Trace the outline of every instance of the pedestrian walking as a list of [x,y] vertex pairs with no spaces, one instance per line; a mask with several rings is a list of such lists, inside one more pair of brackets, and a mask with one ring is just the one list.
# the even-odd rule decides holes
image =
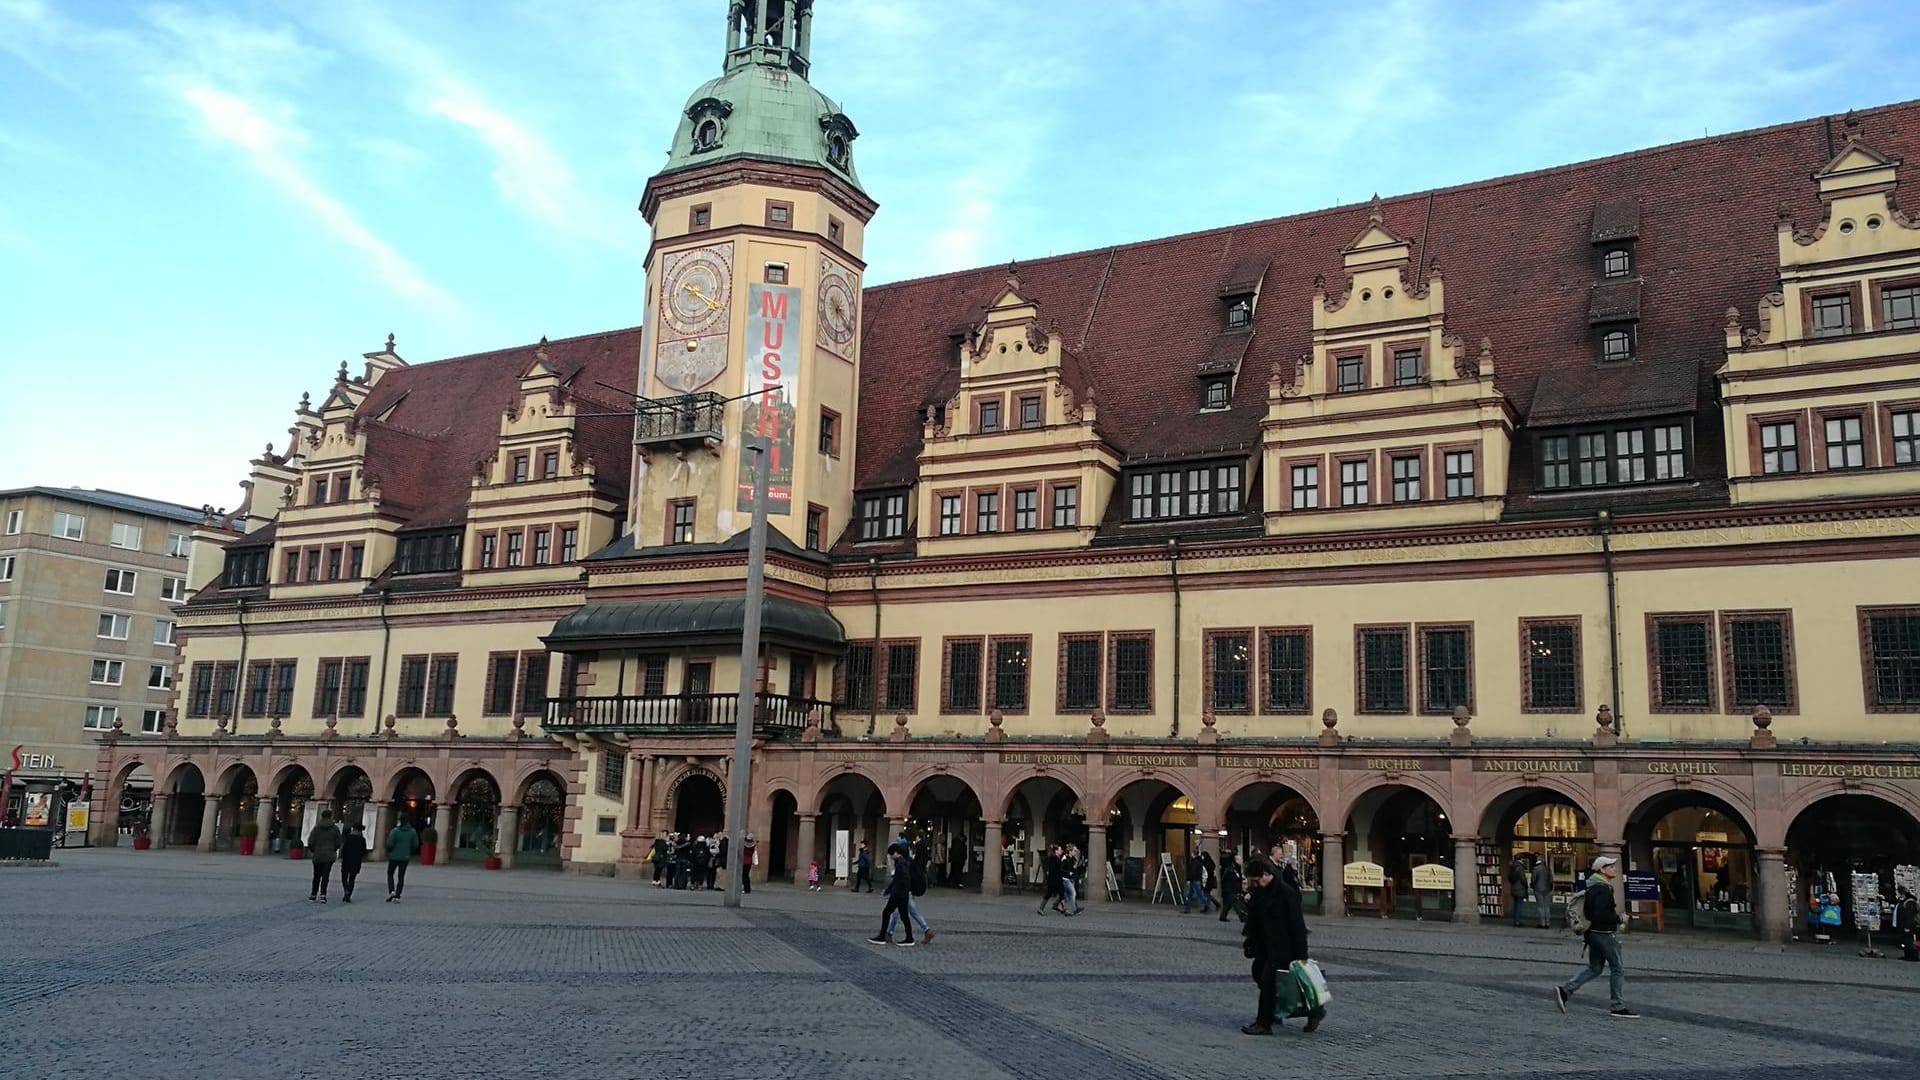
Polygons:
[[1051,900],[1053,909],[1066,913],[1060,899],[1064,896],[1061,871],[1062,859],[1062,849],[1057,845],[1052,845],[1045,850],[1042,855],[1043,894],[1036,914],[1044,915]]
[[1211,901],[1213,894],[1219,886],[1219,877],[1217,864],[1210,850],[1202,849],[1200,856],[1203,868],[1203,890]]
[[1232,851],[1222,855],[1219,866],[1221,889],[1221,910],[1219,921],[1225,922],[1230,913],[1235,914],[1244,925],[1247,918],[1244,876],[1236,855]]
[[1521,853],[1515,853],[1512,857],[1507,872],[1508,882],[1512,899],[1511,925],[1517,929],[1522,924],[1523,906],[1528,899],[1531,879],[1526,856]]
[[[924,895],[931,879],[927,875],[930,869],[929,865],[916,860],[909,855],[909,885],[905,915],[921,932],[920,944],[929,944],[935,933],[918,909],[916,898]],[[897,914],[888,920],[885,932],[890,939],[894,920],[901,917]]]
[[671,834],[656,836],[651,846],[648,858],[653,867],[652,883],[655,888],[662,888],[669,861],[669,838]]
[[[896,843],[888,847],[891,875],[887,883],[886,892],[887,901],[882,912],[879,935],[868,939],[870,943],[882,945],[889,943],[893,915],[909,912],[911,896],[911,864],[902,845]],[[904,948],[917,944],[909,930],[903,939],[894,943]]]
[[388,860],[387,871],[387,902],[401,901],[408,864],[420,848],[419,834],[408,819],[402,817],[390,831],[386,839],[385,848]]
[[1537,912],[1538,927],[1544,929],[1549,927],[1552,908],[1551,876],[1548,866],[1543,856],[1535,855],[1532,860],[1531,879],[1531,890]]
[[731,848],[730,839],[722,832],[717,834],[713,842],[715,849],[715,855],[709,866],[706,885],[709,890],[715,890],[721,887],[718,882],[720,872],[729,868],[728,859]]
[[1194,905],[1200,905],[1203,914],[1210,913],[1212,908],[1210,897],[1205,890],[1205,866],[1196,854],[1190,853],[1185,860],[1186,882],[1182,908],[1183,913],[1189,913]]
[[[1307,932],[1298,891],[1275,874],[1273,864],[1257,859],[1250,861],[1246,875],[1252,887],[1249,897],[1243,954],[1252,961],[1251,974],[1258,987],[1257,1012],[1254,1022],[1240,1029],[1247,1035],[1271,1035],[1274,1025],[1285,1018],[1277,1014],[1282,996],[1287,1002],[1287,1017],[1301,1013],[1304,1001],[1291,968],[1293,962],[1308,959]],[[1305,1032],[1315,1032],[1325,1015],[1324,1007],[1306,1011]]]
[[312,878],[309,902],[327,903],[327,891],[332,868],[340,850],[342,839],[341,831],[333,819],[332,809],[322,809],[318,823],[307,839],[306,848],[312,864]]
[[872,877],[872,854],[867,840],[861,840],[855,861],[855,874],[851,892],[858,892],[863,882],[868,893],[873,892]]
[[820,891],[821,887],[820,880],[820,867],[816,857],[810,861],[807,873],[807,880],[810,891]]
[[1902,887],[1897,891],[1894,913],[1894,920],[1902,953],[1901,960],[1910,962],[1920,961],[1920,938],[1915,937],[1920,930],[1920,902],[1908,888]]
[[1073,916],[1080,914],[1083,910],[1078,901],[1078,876],[1082,867],[1082,861],[1077,845],[1068,845],[1064,850],[1061,860],[1061,882],[1062,898],[1064,905],[1061,909],[1066,916]]
[[1579,895],[1569,899],[1569,923],[1579,931],[1588,955],[1588,964],[1569,981],[1554,988],[1555,1001],[1561,1012],[1566,1013],[1568,998],[1582,986],[1606,969],[1609,975],[1610,1015],[1616,1018],[1638,1018],[1639,1014],[1624,1004],[1624,976],[1618,930],[1621,922],[1611,881],[1618,875],[1618,859],[1602,854],[1592,864],[1593,874]]
[[351,903],[355,884],[368,850],[362,826],[356,823],[349,826],[340,850],[340,863],[343,903]]

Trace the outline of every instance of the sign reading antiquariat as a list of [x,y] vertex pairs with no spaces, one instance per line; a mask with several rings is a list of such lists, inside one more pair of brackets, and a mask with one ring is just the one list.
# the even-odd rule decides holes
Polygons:
[[1575,758],[1542,758],[1498,757],[1475,759],[1473,767],[1474,772],[1525,774],[1584,774],[1593,771],[1590,760]]

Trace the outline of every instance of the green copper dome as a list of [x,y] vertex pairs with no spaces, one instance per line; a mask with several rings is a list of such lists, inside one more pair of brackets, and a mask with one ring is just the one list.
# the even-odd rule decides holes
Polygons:
[[850,149],[858,133],[837,105],[807,82],[813,0],[733,0],[729,5],[724,74],[695,90],[683,112],[662,176],[709,164],[742,158],[819,167],[859,187]]
[[746,62],[695,90],[682,114],[663,175],[719,161],[747,158],[816,166],[837,174],[859,188],[850,148],[858,133],[836,104],[788,67]]

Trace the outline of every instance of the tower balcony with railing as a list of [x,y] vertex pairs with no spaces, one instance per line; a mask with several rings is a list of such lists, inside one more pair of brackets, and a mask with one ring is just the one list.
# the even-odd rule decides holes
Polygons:
[[639,398],[635,400],[634,441],[640,447],[659,446],[688,447],[720,442],[724,436],[726,398],[714,392],[697,392],[663,399]]

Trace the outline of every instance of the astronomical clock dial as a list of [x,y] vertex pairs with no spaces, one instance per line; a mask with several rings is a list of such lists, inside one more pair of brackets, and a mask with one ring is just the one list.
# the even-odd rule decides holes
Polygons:
[[846,276],[830,265],[822,277],[819,288],[819,317],[823,342],[829,349],[842,356],[846,355],[857,329],[856,297]]
[[669,327],[681,335],[698,335],[723,320],[727,312],[731,294],[731,274],[726,253],[720,249],[704,248],[684,253],[669,267],[663,287],[662,315]]

